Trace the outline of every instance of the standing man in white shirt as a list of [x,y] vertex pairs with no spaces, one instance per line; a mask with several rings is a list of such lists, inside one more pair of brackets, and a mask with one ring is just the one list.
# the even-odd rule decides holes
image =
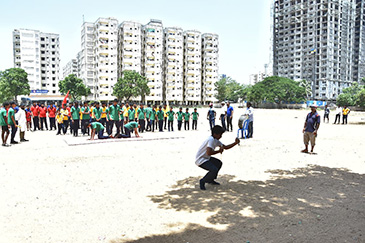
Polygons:
[[254,121],[253,117],[254,109],[252,108],[252,104],[249,102],[247,102],[247,108],[245,112],[245,115],[249,116],[248,117],[248,133],[247,138],[252,138],[253,132],[253,119]]
[[222,106],[220,110],[219,117],[219,118],[221,121],[222,126],[225,131],[226,129],[226,122],[225,124],[226,115],[227,107],[225,106],[225,102],[222,102],[221,104]]
[[336,108],[336,112],[335,121],[333,124],[337,124],[336,123],[338,119],[338,125],[340,122],[340,120],[342,112],[342,107],[340,106]]
[[[203,143],[200,147],[196,155],[196,165],[208,171],[208,172],[200,181],[200,190],[206,190],[205,183],[216,185],[221,185],[216,181],[215,180],[222,165],[222,162],[218,159],[210,156],[216,154],[221,153],[225,150],[229,149],[240,143],[240,139],[236,138],[234,143],[226,146],[219,141],[225,131],[221,126],[217,125],[212,128],[212,135],[206,140]],[[215,150],[217,146],[220,150]]]

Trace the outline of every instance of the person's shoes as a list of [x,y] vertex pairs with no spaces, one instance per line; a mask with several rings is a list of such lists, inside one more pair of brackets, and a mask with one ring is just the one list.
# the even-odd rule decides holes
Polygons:
[[205,182],[202,178],[200,181],[200,189],[202,190],[206,190],[205,186]]
[[30,140],[25,139],[23,139],[19,141],[23,142],[28,142]]
[[216,185],[220,185],[221,184],[213,180],[212,182],[208,182],[208,184]]
[[12,145],[6,144],[2,144],[2,146],[6,147],[10,147]]
[[11,141],[11,144],[18,144],[18,142],[16,141]]

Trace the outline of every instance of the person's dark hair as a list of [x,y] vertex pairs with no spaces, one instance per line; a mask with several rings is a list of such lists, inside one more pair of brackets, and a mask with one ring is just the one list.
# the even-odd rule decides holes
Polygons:
[[10,105],[16,104],[14,101],[12,101],[11,100]]
[[161,105],[158,107],[162,109],[162,106]]
[[5,107],[11,104],[7,103],[9,102],[4,102],[6,103],[3,103],[4,108]]
[[85,101],[84,104],[88,104],[88,101]]
[[114,99],[113,103],[114,102],[117,102],[118,104],[118,99]]
[[217,125],[215,125],[212,129],[212,135],[215,134],[219,135],[224,133],[225,131],[221,126]]
[[252,106],[251,102],[247,102],[248,107],[249,106]]
[[98,105],[99,105],[99,102],[96,102],[93,104]]
[[184,109],[181,107],[179,107],[179,109]]

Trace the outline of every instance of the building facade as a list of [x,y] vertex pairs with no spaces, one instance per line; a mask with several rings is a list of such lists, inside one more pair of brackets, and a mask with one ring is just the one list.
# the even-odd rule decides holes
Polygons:
[[356,0],[356,8],[354,28],[355,33],[354,34],[354,38],[353,59],[353,81],[358,82],[360,82],[365,76],[365,1],[361,0]]
[[79,76],[78,61],[77,59],[71,59],[63,68],[63,79],[69,75],[72,74],[76,75],[77,77]]
[[319,1],[295,0],[297,1],[285,0],[275,0],[274,4],[273,15],[274,26],[273,31],[273,74],[279,76],[290,78],[298,81],[304,79],[311,82],[312,90],[312,99],[319,100],[335,100],[342,90],[350,85],[353,80],[353,44],[355,12],[355,5],[353,1],[349,0]]
[[20,29],[15,29],[13,32],[13,45],[14,67],[24,69],[27,73],[30,87],[32,95],[42,94],[53,95],[59,95],[58,85],[60,72],[60,55],[59,51],[60,45],[59,35],[51,33],[43,33],[38,30]]
[[184,44],[183,29],[176,27],[169,27],[164,29],[164,63],[163,67],[164,71],[164,92],[165,94],[164,99],[174,104],[182,104],[184,100],[184,84],[183,86],[184,78]]
[[206,33],[202,35],[202,102],[205,104],[209,104],[210,102],[215,101],[214,95],[216,94],[215,89],[215,84],[218,80],[218,35],[210,33]]
[[201,32],[194,30],[188,30],[184,32],[184,99],[185,103],[191,105],[201,103],[202,99],[202,50],[201,52],[202,43]]

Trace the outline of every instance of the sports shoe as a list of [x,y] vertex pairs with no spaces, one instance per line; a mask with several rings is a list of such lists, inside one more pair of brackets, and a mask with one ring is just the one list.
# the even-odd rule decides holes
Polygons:
[[16,141],[11,141],[11,144],[18,144],[18,142]]
[[202,190],[206,190],[205,186],[205,182],[202,178],[200,181],[200,189]]

